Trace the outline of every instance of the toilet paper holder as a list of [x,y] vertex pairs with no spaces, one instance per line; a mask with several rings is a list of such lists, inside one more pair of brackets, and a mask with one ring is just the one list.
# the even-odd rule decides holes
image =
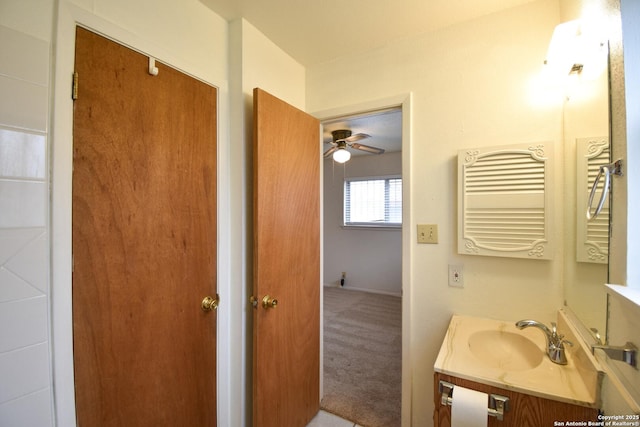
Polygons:
[[[509,405],[510,399],[505,396],[490,393],[487,411],[488,415],[496,418],[501,421],[505,418],[503,413],[510,410]],[[439,382],[439,391],[441,394],[441,404],[445,406],[452,405],[454,384],[441,380]]]

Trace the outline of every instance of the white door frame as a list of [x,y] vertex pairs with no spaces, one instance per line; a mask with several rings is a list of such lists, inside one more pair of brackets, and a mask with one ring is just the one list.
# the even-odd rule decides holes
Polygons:
[[78,25],[92,30],[132,49],[153,56],[179,70],[218,89],[218,242],[218,292],[221,297],[221,304],[217,313],[217,411],[218,425],[236,425],[240,415],[236,409],[241,399],[232,384],[241,384],[241,367],[232,364],[232,356],[240,344],[239,340],[232,340],[231,317],[232,295],[229,252],[232,233],[230,215],[226,207],[230,205],[229,179],[230,175],[228,161],[219,161],[229,158],[228,117],[228,90],[226,81],[213,82],[205,80],[203,70],[194,70],[192,65],[186,63],[153,43],[65,1],[61,1],[58,9],[57,32],[55,36],[54,87],[51,108],[52,137],[50,141],[51,193],[50,233],[51,273],[50,281],[51,295],[50,323],[51,327],[51,361],[55,425],[76,427],[73,352],[72,295],[72,213],[73,119],[73,103],[71,99],[70,84],[75,62],[75,30]]
[[[411,161],[411,123],[412,93],[408,93],[395,96],[317,112],[311,114],[322,122],[347,116],[364,115],[368,112],[400,107],[402,111],[402,159],[403,199],[402,252],[402,387],[402,427],[410,426],[411,421],[412,390],[411,385],[410,331],[412,283],[411,276],[411,253],[410,248],[413,219],[411,215]],[[323,316],[321,316],[320,377],[320,396],[323,397]],[[323,193],[322,144],[320,144],[319,152],[321,196]],[[321,239],[321,314],[322,310],[323,281],[322,266],[324,262],[322,255],[324,248],[324,239]],[[324,228],[324,219],[321,215],[321,236],[323,236]],[[323,208],[322,196],[321,198],[321,212]]]

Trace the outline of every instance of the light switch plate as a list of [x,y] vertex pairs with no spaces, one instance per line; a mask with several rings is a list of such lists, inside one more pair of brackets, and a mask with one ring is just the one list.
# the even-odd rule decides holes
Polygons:
[[437,224],[417,224],[417,242],[419,243],[438,244],[438,229]]

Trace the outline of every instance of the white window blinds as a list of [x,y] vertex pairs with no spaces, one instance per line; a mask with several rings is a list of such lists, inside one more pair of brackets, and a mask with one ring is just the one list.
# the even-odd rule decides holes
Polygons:
[[344,225],[349,226],[402,226],[402,179],[396,175],[391,177],[361,178],[350,178],[345,180],[344,193]]

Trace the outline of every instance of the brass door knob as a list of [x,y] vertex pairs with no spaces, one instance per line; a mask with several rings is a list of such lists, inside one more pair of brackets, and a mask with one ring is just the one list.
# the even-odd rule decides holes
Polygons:
[[204,312],[213,311],[217,310],[219,303],[219,297],[216,293],[216,298],[214,298],[210,296],[207,296],[202,300],[201,307]]
[[267,309],[268,308],[276,308],[276,307],[278,303],[277,299],[274,298],[268,295],[265,295],[262,300],[262,304],[263,308]]

